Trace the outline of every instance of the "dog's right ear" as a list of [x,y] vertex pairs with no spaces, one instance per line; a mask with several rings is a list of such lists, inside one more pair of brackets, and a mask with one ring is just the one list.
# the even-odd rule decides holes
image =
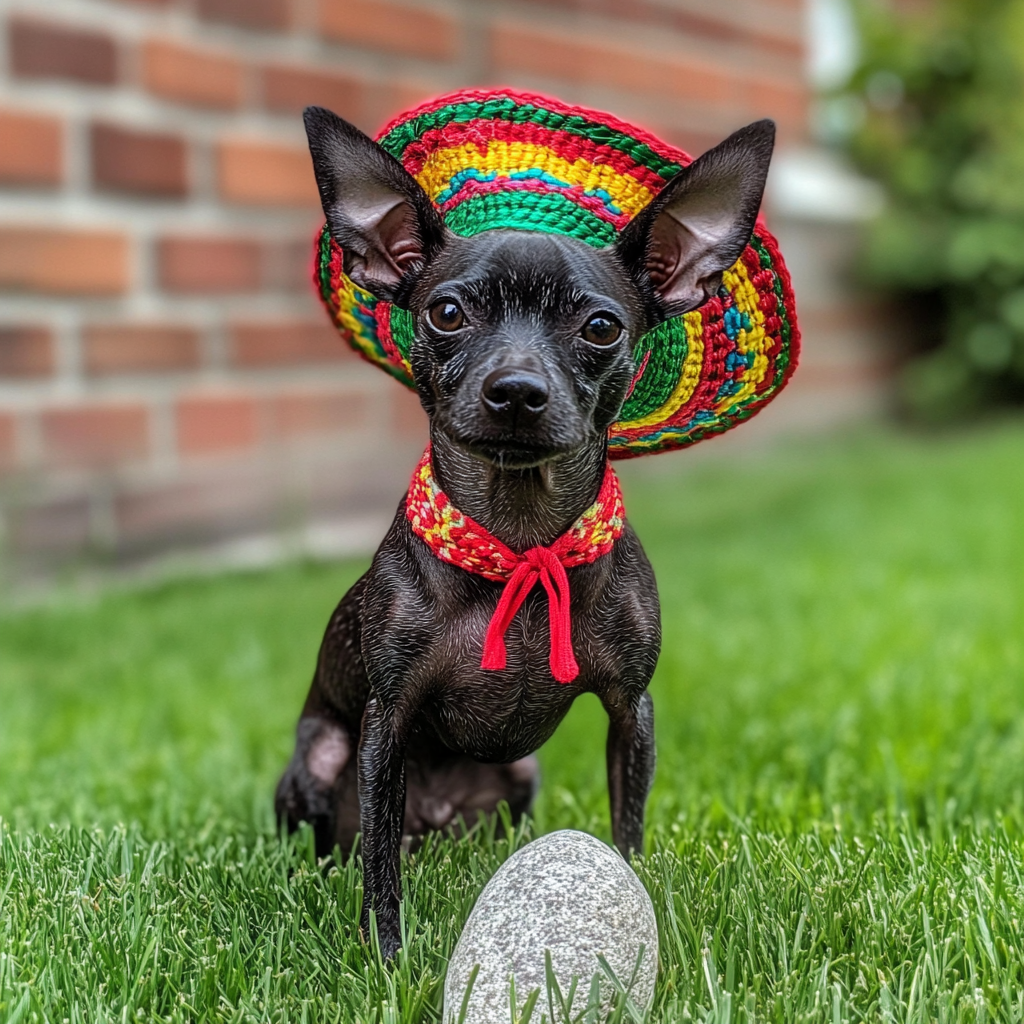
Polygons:
[[306,107],[303,116],[322,206],[332,236],[343,249],[345,273],[359,286],[385,300],[400,302],[410,282],[443,244],[446,228],[425,192],[401,164],[357,128],[323,107]]
[[761,120],[741,129],[677,173],[647,207],[641,210],[620,235],[615,250],[641,287],[649,285],[657,299],[660,320],[697,308],[717,291],[724,272],[739,258],[751,238],[763,194],[775,138],[775,124],[770,120]]

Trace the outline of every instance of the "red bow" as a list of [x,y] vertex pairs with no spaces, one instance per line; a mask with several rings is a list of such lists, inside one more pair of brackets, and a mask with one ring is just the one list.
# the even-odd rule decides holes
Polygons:
[[498,670],[506,668],[506,650],[504,636],[517,611],[539,579],[548,593],[550,634],[550,665],[553,676],[560,683],[569,683],[579,675],[579,668],[574,656],[571,639],[569,583],[565,569],[558,557],[549,548],[535,547],[523,553],[520,561],[504,588],[495,612],[490,621],[485,638],[481,667],[486,670]]

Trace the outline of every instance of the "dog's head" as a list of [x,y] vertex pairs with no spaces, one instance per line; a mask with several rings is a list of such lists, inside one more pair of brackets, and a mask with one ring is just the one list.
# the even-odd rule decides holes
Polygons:
[[411,362],[418,393],[435,429],[472,453],[507,468],[526,468],[565,455],[604,435],[617,417],[635,371],[631,351],[640,336],[663,320],[700,306],[719,289],[723,272],[737,260],[750,239],[758,213],[774,141],[774,124],[766,119],[740,130],[677,174],[609,247],[599,249],[565,235],[496,229],[461,238],[448,230],[425,192],[401,164],[353,126],[323,108],[310,107],[304,116],[321,201],[332,235],[343,249],[345,273],[362,288],[411,312],[416,326]]

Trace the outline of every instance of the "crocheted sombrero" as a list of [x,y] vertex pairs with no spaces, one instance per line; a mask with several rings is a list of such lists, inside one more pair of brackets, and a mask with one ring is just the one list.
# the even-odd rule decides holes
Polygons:
[[[566,234],[598,247],[607,245],[691,158],[686,153],[611,116],[536,95],[504,91],[461,91],[430,102],[392,120],[376,140],[418,180],[455,234],[469,236],[488,229],[507,228]],[[762,409],[786,384],[797,364],[799,339],[791,281],[774,238],[759,219],[749,245],[734,266],[724,274],[721,290],[700,308],[667,321],[640,338],[634,349],[636,374],[618,422],[610,429],[610,457],[626,458],[684,447],[733,427]],[[317,244],[314,280],[337,328],[357,352],[412,387],[409,353],[414,338],[411,314],[362,290],[343,273],[341,251],[324,225]]]

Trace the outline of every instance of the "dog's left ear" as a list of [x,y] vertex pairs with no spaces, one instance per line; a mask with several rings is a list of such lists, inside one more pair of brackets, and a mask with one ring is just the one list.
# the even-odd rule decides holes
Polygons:
[[719,289],[723,272],[735,263],[751,239],[763,193],[775,137],[775,122],[765,119],[742,128],[671,178],[654,200],[633,219],[616,242],[616,253],[640,284],[653,286],[664,319],[699,307]]
[[304,121],[322,205],[332,236],[343,249],[345,273],[356,283],[380,298],[400,302],[411,280],[445,242],[444,224],[423,189],[401,164],[357,128],[323,107],[306,107]]

